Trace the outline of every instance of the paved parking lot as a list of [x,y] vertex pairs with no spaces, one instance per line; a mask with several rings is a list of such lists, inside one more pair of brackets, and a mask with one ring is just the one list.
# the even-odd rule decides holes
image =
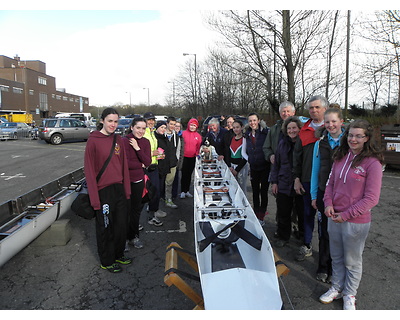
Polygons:
[[[141,236],[146,246],[142,249],[131,249],[129,255],[135,260],[132,265],[125,267],[121,274],[112,274],[100,269],[96,250],[94,222],[81,219],[69,212],[61,218],[69,219],[72,227],[72,239],[64,246],[38,246],[34,241],[0,269],[0,310],[108,310],[191,310],[195,304],[175,288],[163,284],[166,245],[174,241],[193,253],[193,199],[177,199],[178,209],[162,208],[169,213],[164,220],[164,226],[157,228],[146,223],[147,213],[143,211],[141,223],[145,226]],[[397,310],[400,299],[400,275],[398,268],[400,257],[400,243],[399,239],[400,221],[399,201],[400,195],[400,176],[398,171],[385,171],[380,203],[373,211],[373,221],[364,254],[364,271],[357,299],[357,308],[361,310]],[[70,143],[57,146],[47,145],[40,141],[25,141],[19,140],[0,144],[0,202],[8,200],[75,169],[83,165],[84,143]],[[282,290],[282,297],[286,309],[305,310],[340,310],[343,302],[337,301],[327,306],[318,302],[319,295],[325,292],[329,286],[314,279],[318,255],[317,236],[314,232],[313,256],[302,262],[297,262],[293,259],[301,242],[294,239],[285,247],[276,250],[290,269],[290,273],[281,279],[289,295]],[[275,230],[275,210],[274,198],[270,196],[269,214],[266,218],[265,231],[273,246],[273,234]],[[199,284],[190,280],[191,285],[197,290],[201,290]]]

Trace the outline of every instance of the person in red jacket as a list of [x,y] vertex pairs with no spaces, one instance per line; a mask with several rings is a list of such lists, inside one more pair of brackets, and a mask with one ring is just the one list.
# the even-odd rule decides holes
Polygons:
[[193,118],[188,121],[187,129],[182,133],[182,135],[184,142],[184,157],[182,166],[181,191],[180,198],[193,197],[189,191],[190,186],[191,178],[195,165],[196,156],[199,155],[200,148],[202,141],[202,136],[196,131],[199,126],[197,119]]
[[124,252],[126,236],[127,214],[126,205],[131,193],[129,173],[127,160],[121,137],[117,136],[116,142],[110,162],[98,182],[96,181],[96,177],[106,161],[110,153],[114,138],[115,131],[118,124],[119,116],[116,110],[112,108],[106,108],[102,113],[99,125],[98,130],[91,133],[86,146],[84,158],[84,170],[91,204],[96,213],[96,235],[98,251],[102,269],[115,273],[122,271],[120,264],[126,265],[131,263],[131,259],[125,257]]
[[140,118],[134,118],[130,126],[130,131],[123,139],[124,146],[126,151],[131,185],[131,190],[130,207],[128,211],[128,223],[127,240],[125,248],[125,252],[129,250],[129,245],[131,245],[138,249],[143,248],[143,244],[139,237],[139,223],[140,215],[144,205],[142,202],[142,197],[144,186],[144,168],[147,168],[151,163],[151,149],[149,139],[143,138],[146,128],[146,122],[144,118],[138,117]]

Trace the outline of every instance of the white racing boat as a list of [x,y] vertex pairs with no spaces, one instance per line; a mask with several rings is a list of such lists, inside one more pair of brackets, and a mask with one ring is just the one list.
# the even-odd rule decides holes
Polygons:
[[276,310],[282,309],[282,302],[272,248],[252,208],[237,182],[224,161],[213,160],[205,160],[200,158],[196,160],[194,190],[194,216],[195,246],[205,309],[216,310]]
[[35,239],[66,212],[70,209],[72,201],[76,198],[77,194],[75,190],[84,177],[83,167],[60,178],[7,202],[0,204],[0,267],[31,242]]

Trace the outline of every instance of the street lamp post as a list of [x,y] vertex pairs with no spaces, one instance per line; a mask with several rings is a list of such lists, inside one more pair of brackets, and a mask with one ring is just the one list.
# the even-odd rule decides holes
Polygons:
[[129,102],[130,100],[129,104],[130,108],[132,107],[131,100],[131,92],[127,92],[125,93],[129,93]]
[[175,82],[169,82],[167,83],[172,83],[173,89],[173,105],[175,108]]
[[194,56],[194,68],[195,72],[194,79],[194,97],[195,103],[197,106],[197,60],[196,62],[197,57],[196,54],[188,53],[183,53],[183,56],[192,55]]
[[148,91],[148,106],[150,106],[150,97],[149,88],[143,88],[143,89]]

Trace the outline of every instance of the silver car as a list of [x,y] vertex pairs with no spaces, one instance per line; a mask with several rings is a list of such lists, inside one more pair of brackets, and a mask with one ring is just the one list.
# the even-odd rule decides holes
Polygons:
[[86,141],[88,139],[89,135],[93,128],[89,127],[82,121],[75,118],[51,118],[43,120],[43,123],[41,127],[39,127],[39,138],[51,144],[58,145],[65,141],[78,140],[82,140]]
[[6,122],[1,124],[0,123],[0,128],[2,135],[3,136],[8,135],[9,140],[10,139],[17,139],[23,137],[30,137],[32,131],[32,127],[31,127],[25,123],[21,122]]

